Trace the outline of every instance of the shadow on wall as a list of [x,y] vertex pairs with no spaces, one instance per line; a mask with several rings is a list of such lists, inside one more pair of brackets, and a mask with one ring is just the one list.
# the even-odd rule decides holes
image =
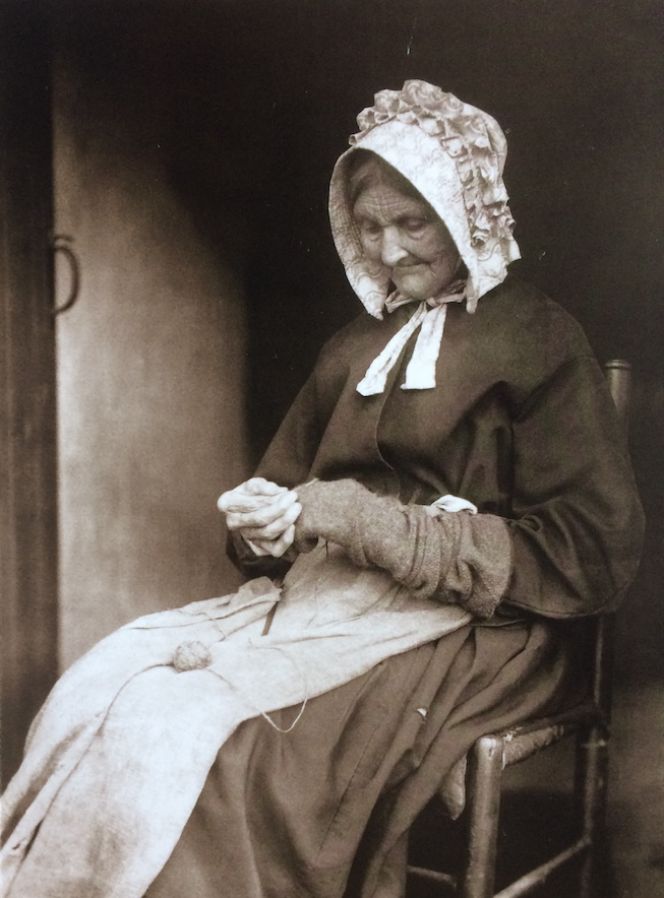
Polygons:
[[77,306],[57,320],[61,566],[60,578],[61,664],[65,667],[100,637],[139,614],[231,590],[237,574],[225,557],[221,524],[215,504],[218,493],[244,478],[248,454],[244,404],[246,371],[245,302],[236,245],[208,248],[170,184],[156,145],[139,140],[131,126],[131,103],[121,107],[126,119],[121,127],[104,100],[114,84],[98,86],[61,60],[56,83],[55,134],[56,231],[73,235],[82,271],[82,290]]

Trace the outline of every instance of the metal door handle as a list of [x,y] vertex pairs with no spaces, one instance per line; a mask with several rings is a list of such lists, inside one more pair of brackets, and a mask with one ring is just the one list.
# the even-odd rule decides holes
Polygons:
[[72,308],[78,299],[80,286],[80,268],[78,260],[70,244],[73,243],[73,237],[62,234],[57,234],[52,237],[51,245],[54,256],[59,252],[68,260],[70,271],[70,286],[69,293],[66,300],[62,304],[54,306],[51,312],[54,317]]

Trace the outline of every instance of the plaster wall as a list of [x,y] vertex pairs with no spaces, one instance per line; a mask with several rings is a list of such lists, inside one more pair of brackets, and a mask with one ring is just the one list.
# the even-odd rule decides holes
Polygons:
[[[247,457],[244,408],[245,352],[244,298],[231,255],[222,245],[212,249],[199,235],[191,217],[167,182],[155,143],[131,141],[132,128],[119,129],[92,85],[61,61],[56,82],[55,151],[56,233],[71,235],[81,269],[81,292],[77,304],[57,320],[60,521],[60,665],[66,667],[101,636],[140,614],[230,590],[238,578],[224,555],[222,526],[214,504],[219,493],[242,478]],[[62,259],[58,259],[58,300],[67,295],[69,274]]]

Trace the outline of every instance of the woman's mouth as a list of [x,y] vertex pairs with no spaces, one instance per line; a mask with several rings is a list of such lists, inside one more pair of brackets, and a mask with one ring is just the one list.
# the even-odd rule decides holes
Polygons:
[[420,262],[413,262],[409,263],[401,263],[392,270],[396,273],[403,271],[404,272],[412,271],[412,269],[421,267],[426,263]]

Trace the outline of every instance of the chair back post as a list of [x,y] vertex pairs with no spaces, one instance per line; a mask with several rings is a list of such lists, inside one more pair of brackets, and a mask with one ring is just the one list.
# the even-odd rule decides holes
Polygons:
[[620,423],[626,437],[627,436],[629,420],[629,407],[631,387],[631,366],[629,362],[623,359],[613,359],[605,363],[604,370],[610,393],[614,402]]
[[[593,700],[602,711],[607,725],[610,720],[613,665],[613,659],[615,620],[613,614],[604,614],[595,619],[593,681],[592,686]],[[623,359],[614,359],[605,363],[604,370],[609,390],[616,408],[618,418],[626,440],[628,435],[630,394],[631,390],[631,364]]]
[[613,669],[614,661],[614,642],[615,624],[614,615],[605,613],[595,619],[593,636],[594,646],[592,696],[594,704],[601,710],[604,723],[609,725],[611,717]]

